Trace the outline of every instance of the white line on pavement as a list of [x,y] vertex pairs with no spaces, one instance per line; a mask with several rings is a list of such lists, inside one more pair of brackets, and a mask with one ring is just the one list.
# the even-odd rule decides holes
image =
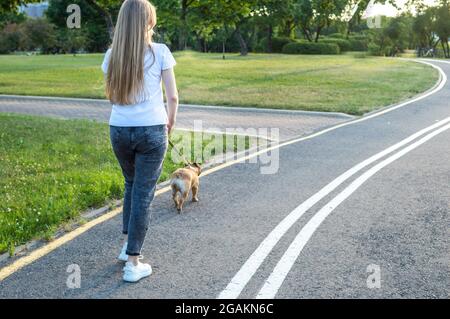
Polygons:
[[450,129],[450,124],[436,130],[384,160],[373,167],[360,176],[315,214],[301,230],[281,258],[257,295],[257,299],[270,299],[275,297],[279,289],[296,261],[302,250],[317,229],[327,216],[362,185],[374,175],[383,168],[387,166],[428,141],[434,137]]
[[355,174],[364,168],[385,156],[395,151],[423,135],[449,122],[450,122],[450,117],[449,117],[430,126],[416,133],[394,145],[371,157],[351,168],[338,177],[304,202],[284,218],[263,241],[260,245],[249,258],[218,297],[220,299],[226,299],[237,298],[265,259],[269,254],[277,243],[292,226],[296,221],[302,217],[304,213],[329,194],[339,186]]

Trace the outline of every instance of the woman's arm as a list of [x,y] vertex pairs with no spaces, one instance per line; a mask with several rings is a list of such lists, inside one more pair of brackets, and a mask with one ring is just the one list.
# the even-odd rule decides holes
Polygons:
[[164,83],[167,102],[167,109],[169,122],[168,125],[168,133],[170,134],[175,125],[178,107],[178,93],[176,83],[175,76],[173,68],[162,71],[162,79]]

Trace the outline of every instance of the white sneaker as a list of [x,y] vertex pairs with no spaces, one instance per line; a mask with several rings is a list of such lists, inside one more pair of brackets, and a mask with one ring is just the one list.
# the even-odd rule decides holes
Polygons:
[[123,280],[127,282],[136,282],[143,278],[150,276],[152,273],[152,269],[150,265],[148,264],[142,263],[138,261],[137,265],[136,266],[131,262],[126,262],[126,264],[123,270],[124,270]]
[[127,262],[128,260],[128,255],[126,254],[127,246],[127,242],[125,242],[124,246],[123,246],[119,256],[118,257],[119,260],[122,261]]

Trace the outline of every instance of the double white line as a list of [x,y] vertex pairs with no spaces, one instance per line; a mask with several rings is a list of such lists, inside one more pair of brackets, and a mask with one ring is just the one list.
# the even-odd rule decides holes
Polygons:
[[[228,285],[221,293],[218,298],[227,299],[237,298],[263,262],[278,242],[287,232],[308,210],[355,174],[371,164],[394,152],[399,151],[375,165],[360,176],[315,214],[300,231],[280,260],[258,293],[257,298],[274,298],[290,270],[304,247],[315,231],[331,212],[337,207],[371,177],[380,170],[444,131],[450,129],[450,116],[418,132],[360,163],[350,169],[338,177],[304,202],[295,209],[281,221],[263,241],[232,279]],[[404,146],[414,141],[420,139],[400,150]]]
[[375,165],[360,176],[315,214],[300,231],[281,258],[257,295],[257,298],[274,298],[285,279],[304,247],[315,231],[331,212],[337,207],[371,177],[385,167],[444,131],[450,129],[450,116],[414,134],[392,146],[356,165],[335,179],[300,205],[282,220],[262,242],[232,279],[225,289],[219,294],[218,299],[231,299],[238,298],[242,291],[267,257],[279,241],[287,232],[307,211],[351,177],[368,166],[390,154],[394,154]]

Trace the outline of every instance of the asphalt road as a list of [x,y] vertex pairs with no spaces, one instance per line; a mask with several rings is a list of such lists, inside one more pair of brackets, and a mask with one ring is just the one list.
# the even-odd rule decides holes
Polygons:
[[[158,196],[153,203],[153,217],[143,253],[153,266],[154,275],[136,284],[124,283],[121,279],[123,265],[115,259],[120,249],[121,215],[93,228],[11,275],[0,282],[0,298],[216,298],[224,295],[242,298],[254,298],[259,295],[281,298],[448,298],[449,294],[450,127],[439,122],[450,117],[450,81],[441,90],[419,101],[366,120],[343,126],[312,138],[282,146],[279,150],[279,170],[274,174],[261,174],[261,164],[241,163],[230,166],[201,178],[200,202],[187,205],[182,215],[177,215],[168,193]],[[364,161],[432,125],[436,126],[406,142],[388,154],[383,154],[323,196],[284,232],[271,250],[263,249],[266,254],[254,272],[245,271],[235,278],[244,265],[255,268],[252,257],[260,245],[281,221],[337,177]],[[67,288],[67,266],[77,263],[81,270],[81,288]],[[377,269],[378,288],[369,287],[367,280],[373,273],[367,271],[370,264]],[[438,65],[450,76],[450,64],[433,62]],[[338,205],[329,204],[339,198],[344,199]],[[314,223],[319,216],[325,217],[320,223]],[[322,213],[330,208],[329,216]],[[281,258],[287,262],[278,264]]]
[[[177,129],[194,130],[192,129],[225,133],[226,129],[270,128],[274,127],[279,128],[279,137],[274,139],[282,141],[299,136],[303,136],[324,128],[353,119],[353,116],[340,113],[311,112],[265,109],[188,105],[182,104],[179,108],[177,119]],[[105,100],[83,99],[38,97],[0,95],[0,112],[9,112],[68,119],[88,119],[103,122],[108,122],[111,111],[110,102]],[[261,131],[256,130],[255,135],[261,135]]]

